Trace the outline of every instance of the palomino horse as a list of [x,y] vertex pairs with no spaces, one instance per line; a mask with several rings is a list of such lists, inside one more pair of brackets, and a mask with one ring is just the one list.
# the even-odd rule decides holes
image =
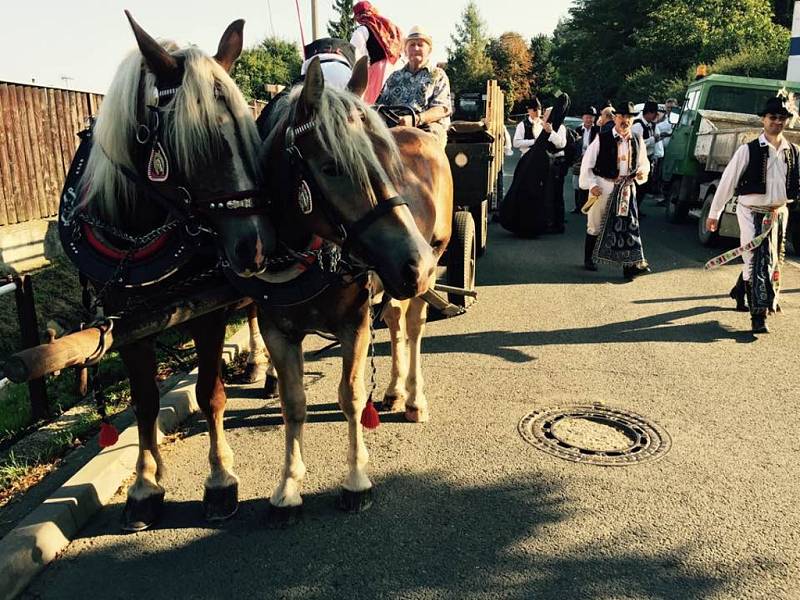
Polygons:
[[[392,330],[392,349],[398,356],[410,345],[413,349],[414,375],[406,382],[407,360],[396,360],[387,397],[393,409],[398,401],[411,420],[427,419],[427,405],[421,389],[418,354],[427,305],[417,297],[433,285],[436,265],[450,238],[452,214],[452,179],[447,158],[433,135],[402,127],[390,132],[378,114],[359,99],[368,82],[366,58],[357,64],[347,93],[325,87],[318,60],[311,63],[303,86],[296,87],[270,110],[267,126],[269,134],[262,148],[262,162],[274,204],[272,215],[279,242],[293,256],[308,256],[307,251],[320,238],[341,247],[340,278],[312,299],[294,306],[274,306],[267,300],[261,314],[261,324],[270,357],[276,369],[286,436],[285,459],[280,481],[270,499],[270,519],[275,522],[294,521],[302,504],[300,489],[306,471],[302,453],[303,428],[306,417],[302,342],[306,333],[322,331],[335,335],[342,345],[343,367],[337,400],[348,421],[347,473],[339,507],[355,513],[371,505],[371,482],[366,472],[368,457],[360,419],[367,403],[364,375],[370,341],[370,302],[373,291],[366,270],[375,270],[384,289],[394,298],[385,313]],[[360,272],[341,266],[355,262],[365,266]],[[251,279],[242,281],[243,289],[253,290]]]
[[[114,274],[114,281],[94,278],[94,287],[99,291],[105,314],[124,312],[144,298],[157,301],[174,289],[171,284],[202,272],[220,273],[211,230],[231,267],[247,273],[259,272],[274,243],[274,232],[267,222],[253,214],[263,196],[257,158],[260,141],[248,105],[227,72],[242,50],[243,20],[232,23],[223,34],[214,58],[193,47],[179,50],[173,43],[158,44],[128,14],[139,48],[123,60],[100,110],[93,131],[93,145],[82,181],[79,207],[85,212],[84,221],[97,226],[94,232],[103,246],[121,248],[124,256]],[[233,469],[233,455],[223,432],[223,415],[226,398],[221,379],[220,362],[225,330],[225,310],[216,310],[189,323],[199,359],[196,398],[207,420],[210,434],[210,474],[205,482],[204,509],[209,520],[220,520],[231,516],[238,507],[238,481]],[[156,360],[152,340],[139,341],[119,350],[128,371],[139,433],[139,450],[134,483],[129,487],[122,527],[127,530],[141,530],[153,523],[161,512],[165,491],[159,482],[164,471],[157,444],[158,389],[155,382]],[[164,229],[187,240],[203,238],[205,242],[195,244],[194,256],[147,287],[116,286],[130,262],[135,266],[142,238],[152,242],[152,232]],[[186,251],[182,241],[173,255]],[[72,257],[81,268],[81,257]]]

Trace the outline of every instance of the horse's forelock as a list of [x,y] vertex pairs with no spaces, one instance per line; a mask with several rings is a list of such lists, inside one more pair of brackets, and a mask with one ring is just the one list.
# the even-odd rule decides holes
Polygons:
[[[330,155],[339,168],[343,170],[361,190],[371,189],[370,171],[381,168],[394,185],[398,183],[402,171],[399,150],[393,137],[380,116],[359,98],[349,92],[325,87],[314,117],[317,122],[316,134],[322,151]],[[286,97],[284,103],[276,108],[275,121],[286,115],[289,123],[294,123],[302,86],[295,86]],[[375,151],[375,146],[383,147],[385,155],[381,161]]]

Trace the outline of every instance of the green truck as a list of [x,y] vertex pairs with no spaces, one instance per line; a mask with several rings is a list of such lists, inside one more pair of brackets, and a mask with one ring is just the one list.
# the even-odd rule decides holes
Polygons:
[[[674,129],[662,163],[662,173],[665,189],[667,218],[672,222],[683,222],[690,213],[698,218],[698,238],[705,245],[714,245],[720,237],[738,237],[738,224],[735,217],[736,197],[729,202],[722,216],[718,232],[709,232],[705,227],[705,221],[722,172],[737,148],[757,137],[761,131],[761,123],[756,114],[764,105],[767,99],[782,91],[800,93],[800,82],[712,74],[692,83],[688,88],[678,122]],[[789,235],[795,254],[800,253],[800,213],[795,206],[790,213]],[[800,143],[800,123],[785,129],[785,135],[791,142]]]

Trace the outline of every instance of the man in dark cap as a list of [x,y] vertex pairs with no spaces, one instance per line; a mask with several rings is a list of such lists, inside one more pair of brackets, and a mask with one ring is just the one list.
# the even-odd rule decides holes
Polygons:
[[571,212],[574,214],[579,214],[588,197],[588,190],[580,189],[578,182],[580,170],[580,163],[583,156],[591,143],[600,131],[600,126],[596,125],[598,113],[594,106],[589,106],[582,112],[582,119],[583,123],[575,129],[578,138],[575,145],[575,150],[576,161],[573,170],[575,174],[574,178],[575,184],[574,197],[575,207]]
[[321,38],[305,46],[304,51],[305,60],[301,67],[301,77],[305,76],[309,64],[314,57],[319,57],[325,84],[343,91],[350,80],[355,62],[355,49],[351,44],[344,40],[336,38]]
[[632,134],[631,122],[636,112],[632,103],[625,103],[615,111],[613,130],[601,131],[587,149],[581,164],[580,186],[591,193],[582,211],[587,214],[587,233],[585,243],[584,265],[587,270],[597,271],[596,261],[622,264],[623,276],[629,280],[651,271],[644,256],[639,226],[638,208],[635,200],[636,192],[634,183],[646,183],[650,169],[642,138]]
[[[643,107],[641,116],[635,119],[633,123],[632,130],[633,134],[640,137],[644,140],[647,156],[652,168],[656,146],[660,139],[660,135],[657,130],[656,125],[658,118],[658,104],[654,101],[646,101]],[[645,196],[652,189],[649,183],[652,178],[648,178],[648,184],[637,184],[637,202],[640,208]],[[643,216],[640,211],[640,216]]]
[[739,196],[736,213],[740,231],[740,247],[725,253],[707,263],[706,268],[716,267],[742,256],[744,266],[736,284],[729,294],[737,301],[737,311],[750,311],[752,331],[756,333],[768,333],[766,321],[768,314],[777,311],[783,259],[783,246],[788,218],[787,204],[797,201],[800,194],[800,148],[784,139],[783,132],[787,119],[794,117],[781,97],[769,98],[760,115],[764,129],[758,138],[739,147],[725,168],[711,206],[706,224],[708,231],[717,231],[719,219],[725,205],[734,195]]

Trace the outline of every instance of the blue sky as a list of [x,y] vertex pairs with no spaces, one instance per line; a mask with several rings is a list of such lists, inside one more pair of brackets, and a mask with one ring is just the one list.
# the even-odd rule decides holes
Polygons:
[[[253,45],[273,32],[287,39],[300,41],[295,0],[229,0],[223,3],[197,0],[4,0],[0,6],[3,26],[0,38],[0,80],[28,83],[34,78],[37,84],[100,92],[105,92],[119,63],[135,42],[123,12],[126,7],[152,36],[173,39],[181,44],[194,43],[213,54],[223,29],[236,18],[245,18],[245,46]],[[491,35],[498,35],[506,31],[516,31],[527,37],[540,33],[551,33],[560,18],[566,15],[572,0],[476,0]],[[424,26],[435,39],[434,58],[437,62],[445,59],[451,35],[467,0],[374,0],[373,4],[406,31],[415,23]],[[327,22],[333,15],[331,0],[318,0],[320,28],[324,34]],[[310,0],[300,0],[306,39],[311,40]]]

